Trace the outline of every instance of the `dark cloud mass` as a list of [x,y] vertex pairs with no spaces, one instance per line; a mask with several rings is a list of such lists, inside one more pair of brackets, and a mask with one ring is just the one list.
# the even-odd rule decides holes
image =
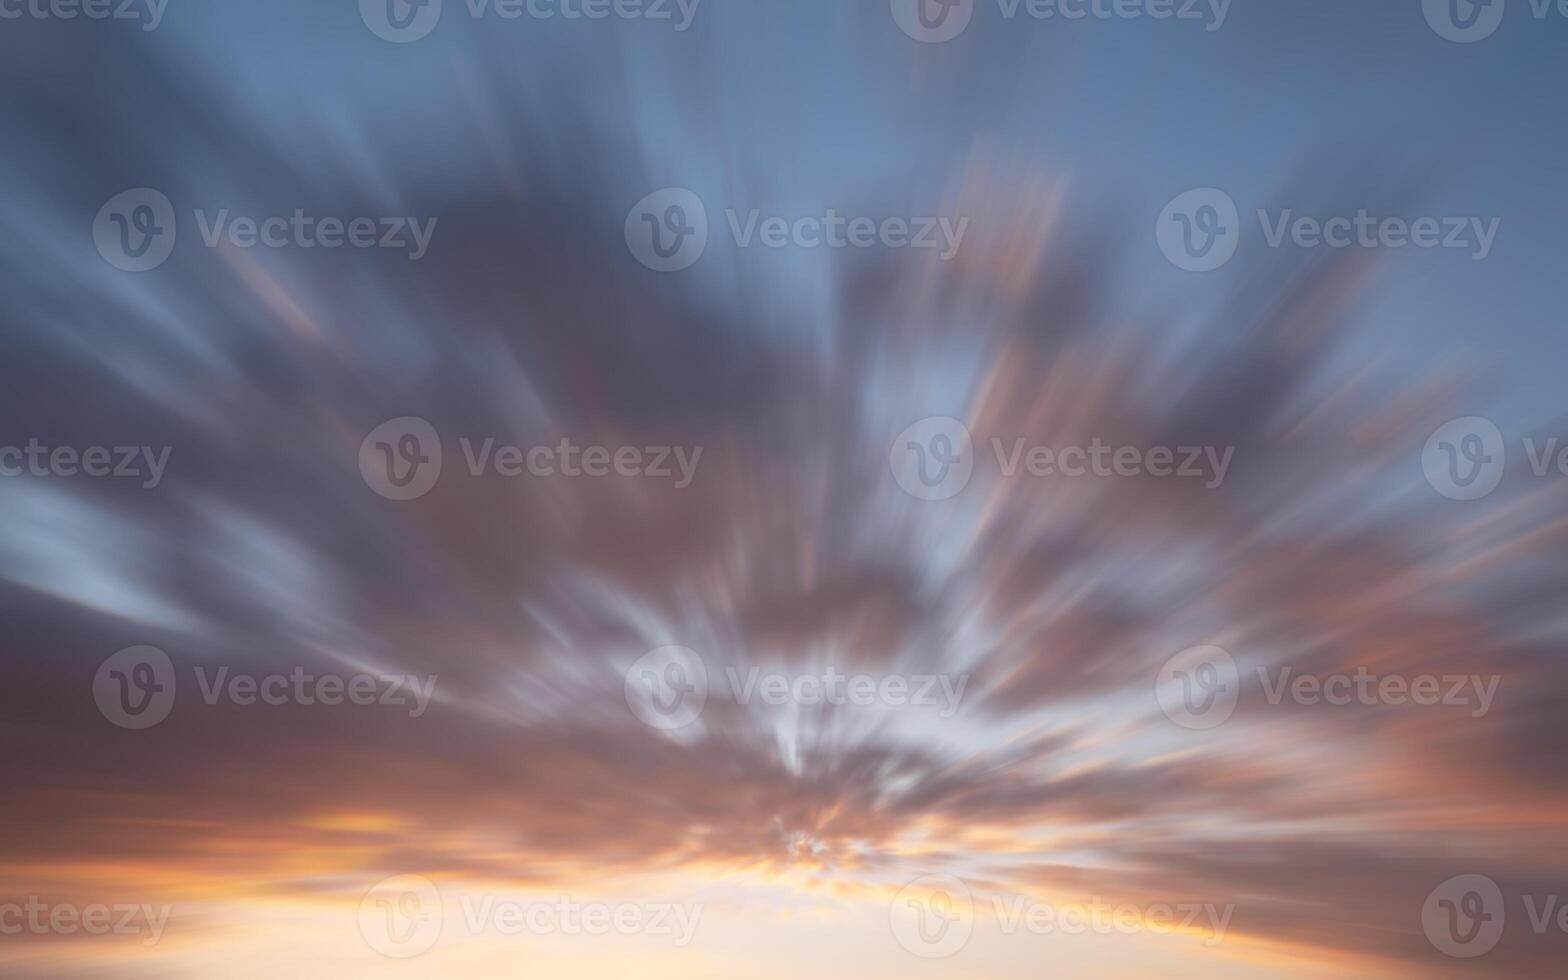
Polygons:
[[[1568,952],[1568,936],[1531,930],[1519,898],[1568,892],[1561,615],[1568,497],[1517,459],[1486,501],[1444,500],[1421,478],[1421,448],[1434,428],[1522,381],[1439,344],[1412,356],[1389,322],[1420,271],[1373,251],[1246,250],[1199,290],[1158,270],[1147,227],[1189,175],[1115,188],[1123,163],[1073,155],[1074,116],[1047,115],[1064,146],[1042,156],[1003,97],[1041,69],[1003,33],[917,48],[876,17],[809,4],[777,43],[802,54],[818,33],[837,37],[786,81],[736,64],[787,16],[771,4],[715,9],[665,53],[634,25],[552,27],[561,46],[445,21],[429,49],[380,43],[346,10],[285,3],[278,13],[316,31],[277,48],[221,13],[173,21],[145,43],[116,24],[17,21],[0,29],[6,233],[0,241],[0,444],[171,446],[166,479],[151,491],[118,480],[0,478],[0,604],[6,624],[0,697],[0,895],[347,899],[400,872],[523,884],[670,874],[774,876],[809,887],[878,889],[942,871],[989,892],[1234,905],[1230,941],[1214,951],[1268,975],[1547,976]],[[722,207],[790,209],[817,190],[848,214],[939,206],[971,217],[965,250],[950,263],[906,249],[816,253],[734,248]],[[192,208],[251,214],[409,214],[438,219],[430,251],[203,248]],[[1266,193],[1328,211],[1442,209],[1444,171],[1416,178],[1374,130],[1323,169],[1273,168]],[[1225,480],[1003,478],[991,443],[1234,447]],[[957,711],[741,703],[727,677],[833,667],[850,674],[931,673],[967,679]],[[203,704],[193,673],[369,671],[439,677],[429,707]],[[701,447],[693,480],[470,477],[461,438],[526,446]],[[1497,677],[1492,706],[1270,703],[1281,670],[1318,677],[1363,668],[1376,674]],[[710,252],[690,274],[660,275],[632,261],[620,224],[646,191],[686,182],[709,198]],[[88,231],[103,200],[140,185],[162,189],[179,210],[181,244],[155,273],[125,275],[98,258]],[[143,642],[168,652],[183,688],[168,721],[142,732],[116,728],[93,703],[94,672],[111,652]],[[887,447],[913,421],[961,418],[978,448],[974,480],[952,501],[916,501],[890,475]],[[369,490],[356,462],[366,432],[400,415],[425,418],[443,435],[444,478],[419,500],[387,501]],[[626,704],[624,671],[646,651],[674,643],[699,652],[712,683],[701,719],[676,733],[649,729]],[[1422,933],[1422,902],[1443,880],[1487,873],[1510,902],[1503,941],[1476,960],[1443,956]],[[1235,716],[1206,732],[1173,726],[1154,695],[1161,664],[1198,643],[1230,650],[1241,673]],[[910,161],[877,184],[838,130],[863,127],[864,152]],[[0,938],[0,962],[51,977],[35,946]],[[180,919],[181,944],[223,933],[200,917]],[[1253,44],[1268,3],[1225,37]],[[864,65],[834,62],[845,37],[863,39]],[[887,94],[887,115],[854,119],[869,93]],[[835,107],[816,71],[854,90]],[[939,109],[954,84],[974,111]]]

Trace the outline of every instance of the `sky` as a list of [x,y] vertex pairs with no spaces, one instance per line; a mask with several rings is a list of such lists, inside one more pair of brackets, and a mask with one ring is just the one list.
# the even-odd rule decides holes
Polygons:
[[1077,2],[443,0],[92,3],[0,0],[0,610],[0,973],[17,977],[658,977],[1547,977],[1568,952],[1568,793],[1560,762],[1568,703],[1561,595],[1568,582],[1567,436],[1562,88],[1568,15],[1529,0]]

